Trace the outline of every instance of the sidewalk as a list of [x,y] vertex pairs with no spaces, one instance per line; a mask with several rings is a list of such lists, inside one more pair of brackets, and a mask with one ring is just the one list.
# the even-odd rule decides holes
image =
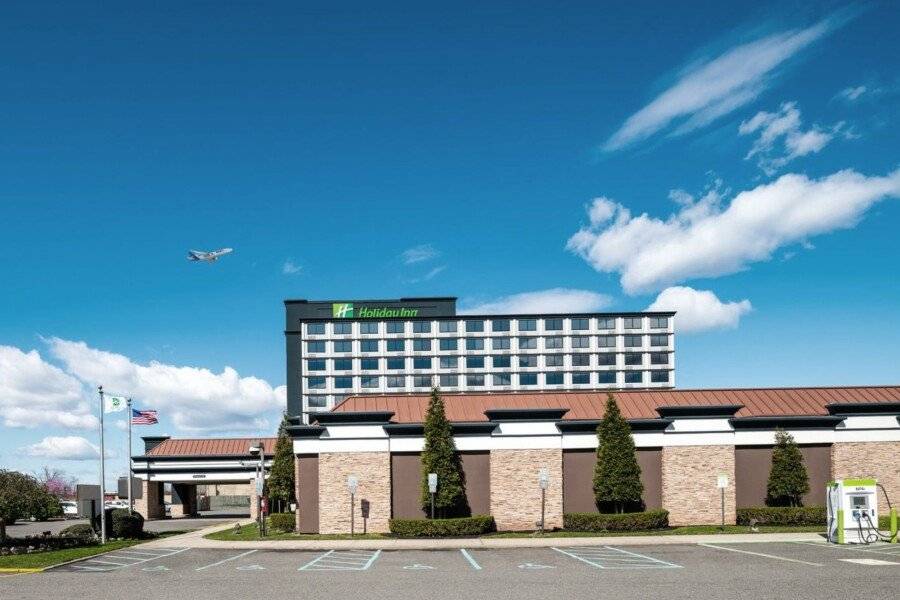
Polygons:
[[[234,550],[255,549],[298,550],[415,550],[493,548],[573,547],[605,545],[626,546],[641,546],[712,543],[796,542],[800,541],[825,543],[824,538],[815,533],[782,533],[695,535],[576,537],[490,538],[402,539],[350,540],[273,540],[251,541],[221,541],[206,539],[202,536],[227,528],[218,525],[147,543],[144,547],[179,547]],[[242,525],[251,521],[241,521]]]

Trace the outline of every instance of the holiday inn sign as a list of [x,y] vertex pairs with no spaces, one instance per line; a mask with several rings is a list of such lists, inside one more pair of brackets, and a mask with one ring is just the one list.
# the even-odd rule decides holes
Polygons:
[[418,316],[419,309],[415,308],[376,306],[354,306],[354,303],[332,303],[332,314],[333,318],[405,318]]

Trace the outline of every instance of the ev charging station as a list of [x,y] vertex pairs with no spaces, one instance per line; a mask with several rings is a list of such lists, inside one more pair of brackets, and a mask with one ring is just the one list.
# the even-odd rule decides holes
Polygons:
[[891,509],[890,535],[886,536],[878,532],[878,522],[877,483],[875,479],[845,479],[828,483],[826,496],[827,520],[827,534],[829,542],[840,544],[869,544],[882,539],[896,543],[897,539],[897,514],[895,509]]

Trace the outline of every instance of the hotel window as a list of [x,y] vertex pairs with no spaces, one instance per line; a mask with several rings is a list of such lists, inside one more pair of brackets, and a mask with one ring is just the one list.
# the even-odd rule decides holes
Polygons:
[[544,356],[544,365],[548,367],[554,367],[563,366],[564,362],[564,356],[560,354],[556,354],[552,355],[548,355]]
[[590,372],[578,372],[576,373],[572,373],[572,385],[585,385],[590,384]]
[[623,325],[625,329],[641,329],[643,326],[643,317],[625,317],[623,320]]
[[650,343],[651,347],[665,347],[669,345],[669,335],[650,335]]
[[379,334],[379,322],[360,322],[360,334]]
[[519,349],[537,349],[537,337],[526,337],[524,338],[519,338],[518,345]]
[[563,338],[558,336],[550,337],[544,338],[544,347],[547,349],[561,349],[564,345]]
[[415,357],[413,360],[413,369],[431,369],[432,365],[432,359],[429,357]]
[[314,409],[327,408],[327,396],[323,395],[311,395],[307,397],[307,407],[310,409]]
[[333,334],[340,335],[347,335],[352,333],[352,322],[337,322],[332,324],[332,328]]
[[484,374],[467,374],[466,377],[466,382],[467,386],[484,386]]
[[361,370],[378,370],[379,366],[379,359],[375,358],[364,358],[360,360],[360,366]]
[[519,385],[537,385],[537,373],[523,373],[519,375]]
[[616,366],[616,354],[612,353],[601,353],[597,355],[598,357],[598,366]]
[[326,361],[323,359],[317,359],[313,360],[306,360],[307,367],[307,371],[324,371],[326,367]]
[[401,321],[388,321],[386,324],[386,332],[390,334],[404,333],[405,329],[405,323]]
[[511,385],[511,375],[508,373],[498,373],[492,375],[492,382],[494,386],[507,386]]
[[603,348],[616,348],[616,336],[608,335],[598,336],[598,347]]
[[493,356],[492,359],[492,368],[509,368],[511,365],[511,360],[510,356]]
[[454,356],[443,356],[439,358],[439,368],[444,369],[453,369],[458,368],[458,357]]
[[348,340],[339,340],[333,342],[333,351],[337,353],[350,352],[352,351],[352,341]]
[[466,332],[484,332],[484,321],[480,320],[467,320],[465,323],[465,328]]
[[571,338],[571,348],[590,348],[590,336],[575,336]]
[[306,346],[307,353],[320,353],[325,352],[325,341],[307,341]]
[[439,331],[443,333],[456,333],[458,330],[458,325],[456,321],[439,321]]
[[353,386],[352,382],[353,378],[351,377],[335,377],[333,380],[333,387],[336,389],[351,389]]
[[643,383],[643,371],[625,371],[625,383]]
[[369,339],[360,341],[360,348],[361,352],[379,352],[379,340]]
[[458,386],[459,375],[455,374],[445,374],[439,376],[440,386],[445,387],[454,387]]
[[559,318],[552,319],[545,319],[544,323],[545,325],[544,327],[545,331],[559,331],[563,330],[563,319]]
[[448,338],[444,339],[439,339],[439,349],[442,351],[453,351],[458,349],[458,340],[455,338]]
[[503,338],[492,338],[492,349],[497,350],[509,350],[511,347],[511,342],[510,338],[505,337]]
[[484,368],[484,356],[470,356],[466,358],[466,368]]
[[405,376],[386,376],[386,387],[393,388],[400,388],[405,387]]
[[413,333],[431,333],[431,321],[413,321]]
[[521,368],[528,368],[537,367],[537,356],[533,355],[528,356],[522,356],[518,357],[518,366]]
[[423,388],[427,388],[431,387],[432,383],[432,376],[428,375],[413,376],[413,387]]
[[656,383],[669,383],[669,371],[651,371],[651,382]]
[[598,377],[598,384],[616,384],[616,372],[612,371],[601,371],[597,373]]
[[325,323],[308,323],[306,327],[307,334],[312,335],[321,335],[325,333]]
[[545,385],[563,385],[563,373],[547,373],[543,375],[545,380]]
[[597,319],[598,325],[598,329],[603,330],[610,330],[615,329],[615,318],[608,318],[604,317]]
[[387,358],[387,370],[401,370],[405,368],[405,358]]
[[347,358],[345,359],[333,359],[333,369],[336,371],[348,371],[352,370],[352,359]]
[[669,320],[668,317],[650,317],[650,327],[655,329],[666,328],[668,327]]
[[624,356],[624,364],[627,366],[639,366],[643,364],[643,357],[641,353],[626,353]]
[[432,347],[432,339],[413,339],[413,351],[430,351]]
[[629,348],[638,348],[642,347],[643,340],[642,339],[643,336],[637,335],[624,335],[624,347]]
[[386,341],[387,345],[387,351],[390,352],[405,351],[405,340],[399,339],[390,339]]
[[466,338],[466,350],[484,350],[484,338]]
[[572,367],[585,367],[590,366],[590,354],[573,354],[572,357]]
[[589,318],[574,318],[570,320],[571,326],[572,331],[583,331],[589,329]]
[[362,376],[361,379],[361,388],[378,388],[380,384],[380,376]]
[[669,365],[669,357],[668,353],[651,353],[651,365]]
[[326,377],[307,377],[307,389],[324,389],[326,386]]
[[510,331],[510,320],[506,319],[496,319],[492,321],[492,332],[506,332]]
[[536,319],[520,319],[518,322],[518,331],[536,331]]

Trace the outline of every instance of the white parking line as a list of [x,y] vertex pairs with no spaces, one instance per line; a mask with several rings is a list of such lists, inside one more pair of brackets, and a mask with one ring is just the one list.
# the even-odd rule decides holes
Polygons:
[[478,570],[482,570],[482,568],[467,551],[466,549],[460,549],[460,551],[465,558],[469,562],[473,569]]
[[89,562],[94,563],[105,564],[119,566],[129,566],[136,563],[125,563],[109,561],[97,559],[93,559]]
[[230,561],[235,560],[253,553],[258,551],[254,549],[219,561],[211,564],[200,567],[195,569],[195,571],[201,571],[212,567],[217,566]]
[[325,558],[329,556],[335,552],[335,550],[331,550],[320,556],[308,563],[300,567],[298,570],[306,570],[313,566]]
[[891,556],[897,556],[899,552],[891,552],[892,547],[883,546],[867,547],[860,547],[856,545],[815,542],[796,541],[791,543],[829,549],[830,550],[841,550]]
[[731,548],[705,543],[698,543],[699,546],[745,554],[758,556],[773,559],[803,564],[811,566],[820,567],[825,566],[821,564],[773,555],[763,553]]
[[628,551],[618,548],[614,548],[609,546],[605,546],[605,548],[636,557],[670,567],[677,568],[682,568],[678,565],[677,565],[651,557]]
[[609,546],[591,547],[567,550],[554,547],[551,549],[599,569],[618,569],[622,570],[641,569],[682,568],[681,566],[651,557]]

